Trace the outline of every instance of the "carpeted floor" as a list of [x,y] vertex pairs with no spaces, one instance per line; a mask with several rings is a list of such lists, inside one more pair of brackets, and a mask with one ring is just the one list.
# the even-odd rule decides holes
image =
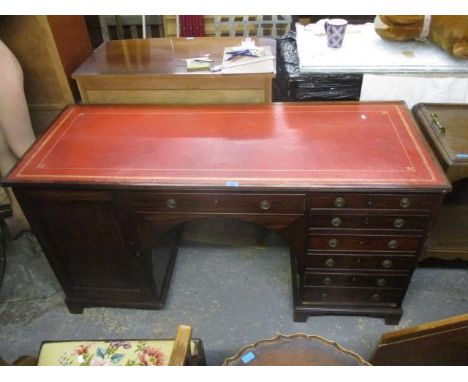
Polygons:
[[338,342],[343,346],[369,359],[381,335],[385,332],[468,312],[468,268],[417,268],[403,304],[404,313],[399,326],[386,326],[381,318],[332,316],[310,317],[306,323],[295,323],[292,319],[292,298],[289,250],[276,234],[268,232],[263,245],[243,242],[236,245],[222,245],[214,243],[204,243],[185,240],[180,248],[165,308],[159,311],[108,308],[89,308],[81,315],[70,314],[64,304],[64,295],[39,246],[31,233],[27,233],[9,244],[7,251],[8,259],[4,282],[0,291],[0,332],[1,356],[8,362],[22,355],[36,355],[43,340],[107,338],[169,338],[174,336],[177,324],[192,324],[194,337],[203,339],[208,365],[220,365],[226,357],[233,355],[243,346],[261,338],[270,338],[279,333],[288,334],[299,332],[319,335]]

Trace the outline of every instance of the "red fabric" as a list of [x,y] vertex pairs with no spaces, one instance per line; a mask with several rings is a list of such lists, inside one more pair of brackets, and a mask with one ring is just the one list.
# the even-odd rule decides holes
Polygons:
[[209,185],[224,185],[228,182],[237,182],[241,185],[298,186],[322,186],[380,184],[384,186],[402,186],[439,187],[447,185],[446,178],[437,162],[430,155],[423,137],[403,103],[276,104],[257,106],[204,106],[200,107],[128,106],[70,106],[27,154],[8,178],[15,181],[80,182]]
[[179,16],[180,36],[183,37],[204,37],[205,35],[204,16]]

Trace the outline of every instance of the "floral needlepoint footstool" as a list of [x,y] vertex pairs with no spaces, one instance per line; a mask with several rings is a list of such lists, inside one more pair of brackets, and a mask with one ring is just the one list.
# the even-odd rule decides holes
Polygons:
[[170,340],[166,341],[161,340],[159,341],[97,341],[89,342],[83,341],[47,342],[42,345],[38,363],[38,365],[84,366],[163,366],[168,364],[174,342]]
[[47,342],[42,342],[37,364],[39,366],[163,366],[172,365],[176,366],[189,365],[206,365],[202,342],[198,339],[192,339],[190,327],[180,325],[175,339],[159,340],[91,340]]

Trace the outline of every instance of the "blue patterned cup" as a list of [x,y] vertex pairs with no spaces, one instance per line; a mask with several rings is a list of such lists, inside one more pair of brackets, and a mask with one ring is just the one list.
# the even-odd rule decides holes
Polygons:
[[333,48],[340,48],[342,45],[346,29],[347,24],[348,24],[346,20],[342,19],[330,19],[325,22],[325,29],[327,36],[327,43],[328,47]]

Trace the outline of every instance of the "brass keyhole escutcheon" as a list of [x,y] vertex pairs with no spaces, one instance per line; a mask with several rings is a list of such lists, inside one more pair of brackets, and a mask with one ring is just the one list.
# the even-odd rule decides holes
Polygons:
[[405,220],[401,218],[398,218],[394,220],[393,225],[396,228],[402,228],[405,224]]
[[344,207],[346,203],[345,199],[341,197],[339,197],[334,199],[334,205],[335,207],[340,208]]
[[325,277],[323,280],[323,284],[326,285],[331,285],[332,281],[333,280],[329,277]]
[[376,294],[372,295],[372,300],[375,302],[380,302],[381,300],[381,296],[379,294]]
[[324,301],[328,300],[329,296],[329,294],[327,293],[322,293],[321,295],[321,299]]
[[331,222],[333,227],[337,227],[341,226],[342,222],[341,218],[337,217],[334,217]]
[[176,200],[171,198],[167,200],[166,204],[168,208],[173,209],[177,207],[177,202]]
[[270,209],[271,205],[271,203],[267,200],[262,200],[260,203],[260,207],[262,210],[266,210]]

